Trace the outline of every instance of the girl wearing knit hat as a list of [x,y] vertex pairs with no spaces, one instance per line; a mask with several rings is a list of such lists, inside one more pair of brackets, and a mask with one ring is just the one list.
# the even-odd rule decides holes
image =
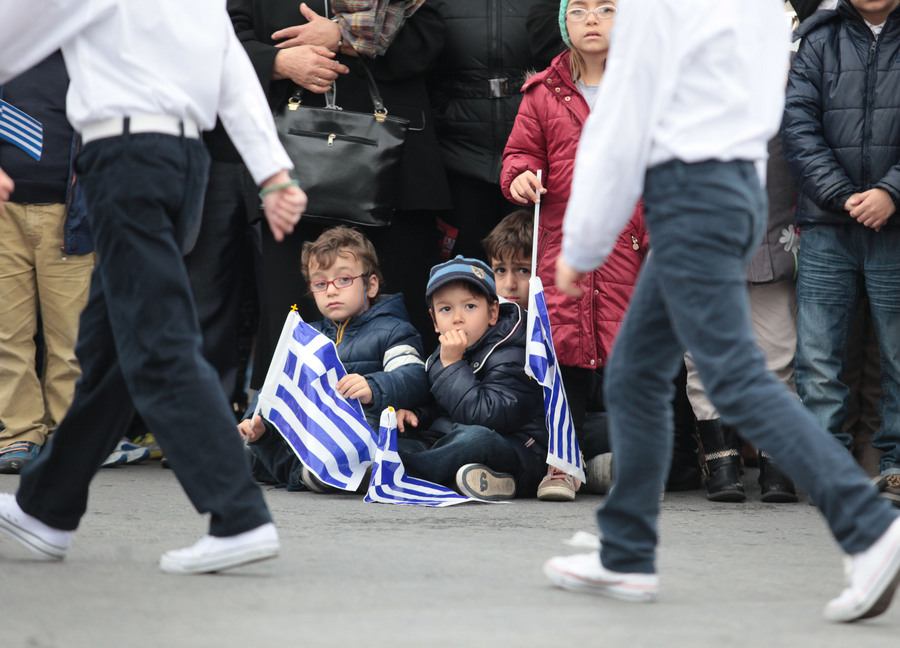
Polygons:
[[[609,480],[609,454],[590,456],[589,452],[602,452],[603,443],[585,442],[584,421],[589,402],[595,410],[602,402],[602,370],[623,317],[645,254],[643,217],[639,207],[606,264],[586,277],[584,298],[575,301],[555,289],[555,266],[561,250],[563,217],[567,206],[578,141],[604,74],[610,37],[617,8],[615,0],[563,0],[560,5],[559,21],[562,38],[569,48],[554,59],[548,69],[529,78],[523,88],[524,96],[504,153],[501,186],[507,199],[522,204],[542,202],[536,271],[543,281],[556,350],[580,445],[585,454],[587,481],[590,488],[602,493]],[[578,486],[574,478],[551,467],[538,490],[539,499],[571,501]],[[544,184],[536,176],[540,169]]]

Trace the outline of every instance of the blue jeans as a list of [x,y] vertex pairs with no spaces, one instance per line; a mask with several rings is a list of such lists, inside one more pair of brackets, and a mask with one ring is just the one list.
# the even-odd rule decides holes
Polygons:
[[879,470],[900,472],[900,229],[876,231],[852,223],[846,226],[828,225],[802,227],[797,289],[798,307],[798,344],[795,371],[798,392],[803,402],[817,417],[823,426],[849,449],[853,443],[852,435],[842,431],[849,395],[848,387],[840,380],[846,355],[851,324],[863,290],[868,294],[872,319],[881,350],[881,375],[882,395],[879,410],[882,425],[873,437],[872,445],[883,452]]
[[690,164],[672,160],[648,170],[643,201],[653,250],[645,263],[606,370],[605,388],[616,481],[597,516],[602,535],[601,561],[609,569],[624,572],[654,573],[659,498],[669,467],[673,438],[673,380],[680,368],[684,350],[690,350],[709,397],[726,422],[737,427],[742,435],[772,456],[821,509],[834,536],[848,554],[864,550],[880,537],[898,514],[886,500],[880,498],[852,457],[819,424],[765,367],[765,360],[753,337],[744,268],[761,240],[768,207],[752,162],[708,162]]
[[517,482],[517,492],[520,477],[527,471],[514,446],[515,442],[488,428],[482,426],[457,424],[430,448],[417,452],[403,451],[414,447],[412,439],[400,444],[400,455],[405,468],[409,475],[451,487],[455,487],[455,477],[459,468],[470,463],[484,464],[495,471],[513,475]]

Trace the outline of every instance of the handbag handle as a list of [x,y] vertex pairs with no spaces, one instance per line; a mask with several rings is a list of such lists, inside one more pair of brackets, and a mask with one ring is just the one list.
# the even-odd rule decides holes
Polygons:
[[[373,105],[375,119],[379,122],[384,122],[388,114],[388,111],[385,106],[379,89],[371,72],[362,57],[358,57],[357,62],[363,70],[366,78],[369,92]],[[297,85],[295,92],[288,100],[288,108],[295,111],[301,103],[304,90],[302,86]]]

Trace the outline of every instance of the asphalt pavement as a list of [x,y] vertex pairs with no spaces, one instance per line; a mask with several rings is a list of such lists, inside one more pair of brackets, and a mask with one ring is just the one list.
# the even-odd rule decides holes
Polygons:
[[[192,509],[172,473],[153,461],[140,465],[102,470],[93,482],[88,510],[65,561],[49,564],[5,536],[0,536],[0,648],[211,647],[482,647],[579,646],[777,648],[781,646],[862,648],[894,645],[900,631],[900,600],[882,617],[851,625],[835,625],[822,620],[821,607],[843,587],[842,555],[816,509],[806,503],[774,505],[760,503],[753,469],[744,474],[750,500],[743,504],[708,503],[703,491],[667,494],[662,505],[660,559],[661,593],[658,603],[634,604],[552,589],[540,571],[545,558],[579,550],[564,543],[578,532],[595,532],[594,512],[603,497],[581,494],[573,504],[521,500],[502,505],[470,504],[441,509],[365,503],[360,495],[321,495],[266,489],[266,496],[282,538],[281,557],[213,576],[176,576],[160,573],[156,564],[162,551],[191,544],[206,531],[206,520]],[[19,477],[0,475],[0,492],[14,492]]]

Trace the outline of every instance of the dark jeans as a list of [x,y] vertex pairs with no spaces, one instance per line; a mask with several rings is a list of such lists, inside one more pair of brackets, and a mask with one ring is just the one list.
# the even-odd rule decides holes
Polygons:
[[883,452],[878,466],[881,472],[900,473],[900,332],[900,228],[884,229],[878,232],[856,224],[843,226],[824,225],[802,226],[797,280],[798,338],[795,372],[797,390],[803,402],[838,440],[849,449],[853,446],[853,437],[843,429],[850,395],[849,387],[840,379],[846,360],[852,322],[864,291],[868,296],[871,316],[881,352],[881,398],[879,406],[881,425],[872,438],[872,445]]
[[210,534],[220,536],[234,535],[271,521],[259,487],[253,482],[234,420],[213,368],[201,356],[201,334],[182,255],[183,244],[199,218],[208,167],[208,156],[200,141],[158,134],[125,135],[87,143],[77,162],[98,253],[88,303],[82,314],[76,353],[82,369],[71,408],[51,438],[47,448],[22,476],[17,498],[22,509],[52,527],[75,530],[86,508],[89,482],[122,435],[136,410],[158,439],[176,475],[198,512],[211,513]]
[[727,423],[736,426],[749,441],[772,456],[820,508],[835,538],[848,554],[865,550],[882,535],[898,514],[875,490],[851,456],[768,370],[752,333],[745,269],[762,236],[767,211],[764,195],[752,162],[709,162],[690,164],[674,161],[656,166],[647,173],[643,198],[647,223],[654,250],[645,263],[606,370],[605,390],[615,468],[615,482],[597,516],[602,534],[601,560],[609,570],[654,573],[659,497],[669,467],[673,441],[672,396],[685,349],[690,350],[710,399]]
[[422,451],[409,451],[417,446],[408,439],[401,439],[400,447],[400,456],[406,470],[409,475],[454,488],[456,472],[464,465],[472,463],[484,464],[495,471],[513,475],[517,482],[517,492],[520,478],[527,477],[528,472],[514,446],[515,441],[509,440],[493,430],[482,426],[456,424],[450,432],[442,437],[429,449],[423,449],[428,446],[423,443],[418,446]]

